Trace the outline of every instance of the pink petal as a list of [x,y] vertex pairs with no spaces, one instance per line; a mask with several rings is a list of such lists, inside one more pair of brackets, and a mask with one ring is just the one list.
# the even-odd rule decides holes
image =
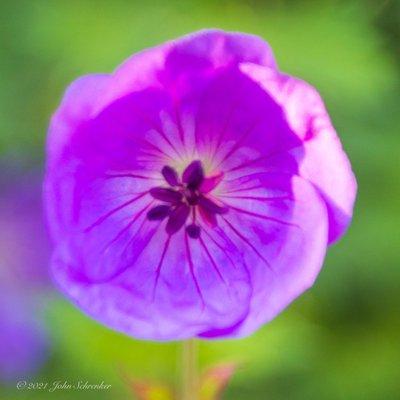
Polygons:
[[[351,221],[357,188],[357,184],[347,156],[344,151],[321,98],[318,93],[312,86],[301,80],[277,73],[264,68],[252,65],[243,65],[242,70],[262,85],[267,92],[274,96],[282,106],[289,124],[293,130],[303,142],[301,147],[296,147],[289,149],[288,154],[297,162],[299,174],[314,184],[318,189],[327,204],[329,217],[329,242],[331,243],[339,239],[345,232]],[[285,161],[279,164],[280,168],[287,168],[289,164]],[[278,158],[273,162],[280,162]]]
[[195,138],[196,148],[199,153],[204,155],[210,160],[211,170],[206,175],[213,174],[223,170],[225,180],[228,173],[260,160],[260,164],[264,169],[268,162],[268,157],[276,153],[301,144],[301,140],[294,134],[287,123],[280,105],[255,82],[236,68],[232,67],[219,72],[213,77],[209,79],[208,83],[199,97],[199,103],[195,111]]
[[227,186],[225,196],[230,211],[219,225],[224,234],[229,237],[237,248],[244,256],[245,263],[249,266],[253,291],[249,312],[242,322],[224,330],[212,330],[202,334],[206,337],[224,336],[231,337],[246,336],[252,333],[261,325],[272,319],[308,288],[312,286],[322,266],[327,244],[327,215],[325,205],[315,188],[305,180],[299,177],[282,174],[266,174],[259,174],[252,183],[259,183],[259,189],[246,191],[239,194],[231,193]]

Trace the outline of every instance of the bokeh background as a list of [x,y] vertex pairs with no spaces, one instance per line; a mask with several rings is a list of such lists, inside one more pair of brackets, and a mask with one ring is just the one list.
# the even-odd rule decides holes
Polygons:
[[[192,31],[209,27],[244,31],[260,35],[272,45],[281,69],[311,82],[322,94],[358,177],[359,189],[353,223],[347,235],[330,249],[324,268],[314,287],[277,318],[250,338],[234,341],[200,342],[200,360],[203,368],[221,362],[236,362],[240,364],[223,398],[238,400],[314,400],[388,400],[400,398],[400,258],[399,181],[400,119],[400,1],[260,1],[96,0],[33,0],[0,0],[0,399],[133,399],[128,379],[150,379],[160,383],[175,384],[179,379],[178,363],[179,345],[139,342],[109,330],[84,316],[53,289],[47,274],[49,247],[41,213],[41,184],[46,129],[50,115],[57,105],[66,85],[79,75],[95,72],[110,72],[131,53]],[[22,379],[31,382],[83,382],[112,384],[110,391],[76,391],[16,390],[15,382]]]

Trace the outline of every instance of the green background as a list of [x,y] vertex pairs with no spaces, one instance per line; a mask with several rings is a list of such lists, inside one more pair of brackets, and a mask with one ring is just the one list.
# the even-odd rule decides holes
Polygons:
[[[47,123],[67,84],[79,75],[95,72],[110,72],[129,55],[139,50],[199,29],[215,27],[259,34],[271,44],[282,70],[311,82],[321,92],[357,176],[359,188],[353,223],[347,235],[329,250],[324,269],[313,287],[272,322],[247,339],[232,341],[200,342],[200,359],[203,366],[225,361],[237,361],[239,367],[225,394],[224,399],[299,400],[387,400],[400,398],[400,267],[399,180],[400,120],[399,103],[400,47],[400,4],[395,1],[165,1],[88,1],[1,0],[0,5],[0,160],[28,169],[41,167],[44,158],[43,148]],[[32,381],[52,382],[56,380],[102,382],[113,384],[110,391],[60,391],[55,394],[38,391],[18,391],[13,384],[0,386],[0,399],[133,399],[122,376],[153,379],[158,382],[177,382],[179,345],[139,342],[109,330],[86,317],[56,293],[45,293],[43,310],[52,345],[48,360]]]

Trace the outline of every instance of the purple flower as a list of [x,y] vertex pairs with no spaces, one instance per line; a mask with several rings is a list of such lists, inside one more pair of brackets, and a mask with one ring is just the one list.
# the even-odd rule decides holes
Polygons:
[[15,167],[5,164],[0,164],[2,174],[1,178],[2,194],[0,201],[0,260],[4,267],[0,274],[0,281],[7,279],[17,284],[22,293],[27,292],[33,293],[39,290],[50,288],[50,280],[48,268],[51,250],[43,216],[42,191],[42,173],[17,171]]
[[1,164],[1,184],[3,191],[0,200],[0,350],[0,382],[12,382],[19,379],[25,379],[32,376],[43,364],[48,357],[49,344],[45,328],[40,316],[42,307],[41,296],[49,289],[48,264],[50,249],[42,217],[41,196],[41,177],[36,173],[22,174],[9,165]]
[[97,320],[115,329],[139,338],[162,340],[173,340],[191,337],[238,337],[248,335],[275,316],[299,295],[312,285],[322,265],[327,246],[343,234],[350,222],[357,184],[348,161],[318,93],[309,84],[278,71],[271,49],[262,39],[251,35],[212,30],[196,33],[134,55],[109,75],[90,75],[79,79],[70,86],[52,119],[48,139],[48,158],[45,197],[50,228],[56,246],[51,267],[58,285],[80,308]]
[[22,293],[8,285],[4,286],[4,282],[0,282],[0,382],[10,382],[20,379],[32,376],[44,362],[47,357],[48,345],[47,337],[42,325],[37,318],[34,307],[31,306],[32,299],[25,297]]

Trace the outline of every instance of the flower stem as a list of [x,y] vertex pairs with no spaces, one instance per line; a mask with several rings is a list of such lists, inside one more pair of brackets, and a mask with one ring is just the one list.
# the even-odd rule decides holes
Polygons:
[[197,351],[197,342],[193,339],[183,341],[182,350],[182,387],[181,400],[199,400],[199,387]]

